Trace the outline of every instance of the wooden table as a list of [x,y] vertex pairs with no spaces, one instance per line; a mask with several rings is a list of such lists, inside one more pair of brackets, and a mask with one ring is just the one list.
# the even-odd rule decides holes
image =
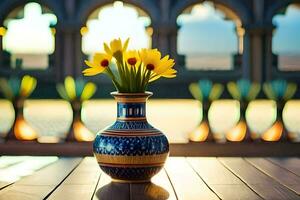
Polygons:
[[[135,200],[152,199],[170,199],[193,200],[227,199],[231,200],[236,199],[269,199],[273,200],[278,199],[300,199],[300,159],[295,157],[285,158],[247,158],[237,157],[233,158],[225,157],[170,157],[167,162],[164,169],[157,175],[153,178],[152,183],[144,184],[131,184],[111,183],[109,178],[106,174],[102,173],[93,157],[77,158],[70,158],[63,157],[58,159],[50,164],[15,182],[11,181],[0,181],[0,200],[55,199],[61,200],[110,199],[122,200],[129,199]],[[22,166],[22,161],[15,163],[11,163],[6,166],[0,166],[0,173],[7,168],[13,169],[14,165]],[[7,177],[13,173],[13,170],[6,170]]]

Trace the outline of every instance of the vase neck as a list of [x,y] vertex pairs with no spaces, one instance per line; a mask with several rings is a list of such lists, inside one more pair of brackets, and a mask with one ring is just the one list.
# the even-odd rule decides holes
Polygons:
[[144,102],[126,103],[128,102],[118,102],[117,105],[117,115],[118,119],[131,120],[129,119],[136,120],[146,120],[146,103]]
[[112,93],[117,102],[117,119],[119,120],[132,121],[142,120],[146,120],[146,102],[149,96],[151,96],[151,93],[138,93],[132,94]]

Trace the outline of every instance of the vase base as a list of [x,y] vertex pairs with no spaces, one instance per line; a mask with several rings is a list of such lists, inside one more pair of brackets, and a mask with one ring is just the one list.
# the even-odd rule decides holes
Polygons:
[[112,182],[117,183],[146,183],[151,182],[151,179],[141,180],[126,180],[116,179],[112,178]]

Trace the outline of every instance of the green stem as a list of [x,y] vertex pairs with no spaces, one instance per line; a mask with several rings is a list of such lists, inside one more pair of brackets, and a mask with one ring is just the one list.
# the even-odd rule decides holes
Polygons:
[[122,87],[118,82],[116,79],[115,75],[113,74],[110,68],[107,68],[105,72],[106,72],[106,73],[112,80],[112,82],[117,90],[120,91],[122,91]]

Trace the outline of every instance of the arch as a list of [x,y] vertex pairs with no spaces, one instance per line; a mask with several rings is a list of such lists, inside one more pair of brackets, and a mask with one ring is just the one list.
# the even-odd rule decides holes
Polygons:
[[177,22],[181,27],[178,32],[177,51],[180,55],[184,55],[186,68],[192,70],[233,70],[240,66],[238,62],[238,58],[243,52],[243,41],[244,29],[240,26],[242,25],[241,20],[233,11],[222,5],[217,5],[213,2],[209,1],[203,1],[205,2],[195,4],[188,7],[177,17]]
[[272,19],[273,23],[276,27],[276,28],[273,34],[272,43],[272,51],[276,56],[276,64],[278,69],[282,71],[299,71],[300,69],[299,67],[300,63],[299,57],[300,53],[299,42],[300,42],[299,37],[300,32],[299,27],[300,23],[299,18],[300,20],[300,3],[296,2],[293,2],[279,12],[275,15],[274,15]]
[[[86,22],[91,13],[98,8],[106,5],[114,3],[114,0],[104,0],[100,1],[94,0],[90,0],[92,1],[82,3],[80,4],[78,12],[76,16],[76,21],[78,21],[80,25],[79,27],[83,26]],[[154,1],[140,0],[123,0],[122,2],[126,4],[130,4],[137,7],[141,9],[146,13],[148,14],[151,19],[151,21],[154,25],[159,20],[160,16],[158,10],[160,9],[152,2]]]
[[3,24],[4,21],[7,16],[12,11],[16,8],[23,6],[28,3],[30,2],[34,2],[38,3],[42,6],[44,6],[53,12],[53,14],[55,14],[58,20],[58,24],[63,23],[63,12],[61,8],[57,2],[52,0],[41,0],[37,1],[29,0],[9,0],[11,1],[6,1],[2,3],[0,9],[0,13],[2,13],[0,16],[0,25]]
[[[242,24],[246,24],[250,23],[252,19],[252,15],[251,15],[249,10],[246,6],[241,3],[241,1],[235,0],[234,1],[230,0],[222,0],[224,1],[218,0],[212,0],[213,3],[221,5],[224,7],[226,7],[230,10],[237,16],[241,19]],[[202,3],[206,1],[202,0],[186,0],[184,1],[178,1],[178,3],[173,6],[172,11],[170,17],[170,23],[174,25],[176,25],[177,17],[187,8],[196,4]]]
[[90,14],[90,15],[84,26],[80,30],[82,37],[82,51],[87,55],[91,55],[98,51],[102,51],[103,45],[95,45],[95,43],[100,44],[111,40],[119,37],[124,41],[127,37],[132,38],[128,48],[133,48],[137,49],[142,48],[147,48],[151,46],[152,35],[151,20],[149,15],[138,7],[131,4],[124,3],[120,1],[115,1],[114,3],[110,4],[100,7]]
[[295,3],[300,3],[300,0],[287,0],[283,1],[277,1],[277,3],[275,3],[271,4],[271,5],[268,9],[266,13],[266,16],[265,17],[267,22],[272,23],[272,20],[275,15],[282,9],[286,8],[289,5]]
[[[10,67],[16,67],[17,63],[20,64],[23,62],[22,67],[23,67],[29,70],[38,70],[42,69],[44,70],[51,66],[55,58],[57,45],[56,36],[57,31],[55,27],[57,27],[57,17],[52,10],[52,9],[47,6],[49,4],[43,2],[29,1],[12,1],[11,4],[5,4],[1,9],[4,7],[10,7],[15,6],[11,9],[7,10],[1,22],[5,26],[7,26],[7,34],[4,35],[1,44],[1,49],[5,50],[3,54],[6,59],[4,62],[7,66],[10,61]],[[27,29],[22,35],[18,34],[20,29]],[[21,12],[25,13],[23,17],[18,16]],[[15,42],[22,37],[22,42]],[[31,45],[33,41],[37,42],[36,45]],[[6,19],[10,20],[6,25]],[[29,28],[32,24],[34,29]]]

